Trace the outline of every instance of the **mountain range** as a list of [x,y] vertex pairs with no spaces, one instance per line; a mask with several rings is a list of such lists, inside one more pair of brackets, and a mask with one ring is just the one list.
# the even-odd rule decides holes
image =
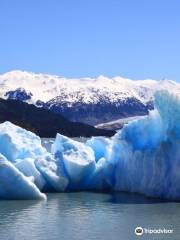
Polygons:
[[67,78],[59,76],[46,74],[39,74],[23,71],[12,71],[0,75],[0,96],[2,99],[19,100],[35,106],[39,108],[47,109],[64,117],[73,122],[81,122],[86,124],[95,126],[96,125],[113,121],[123,118],[146,115],[153,107],[153,96],[155,91],[169,89],[180,93],[180,84],[170,80],[162,80],[158,81],[149,79],[143,80],[132,80],[121,77],[116,77],[110,78],[102,76],[95,78]]

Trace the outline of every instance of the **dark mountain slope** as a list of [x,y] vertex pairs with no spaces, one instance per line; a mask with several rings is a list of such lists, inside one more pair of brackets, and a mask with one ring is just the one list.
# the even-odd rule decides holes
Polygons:
[[72,122],[63,117],[59,114],[54,113],[49,110],[37,107],[31,104],[16,100],[12,100],[8,99],[9,100],[0,99],[0,122],[9,121],[35,133],[41,137],[55,137],[56,133],[60,133],[67,136],[72,137],[77,137],[82,136],[86,137],[95,136],[111,136],[116,132],[107,130],[97,129],[88,125],[81,123],[76,122]]

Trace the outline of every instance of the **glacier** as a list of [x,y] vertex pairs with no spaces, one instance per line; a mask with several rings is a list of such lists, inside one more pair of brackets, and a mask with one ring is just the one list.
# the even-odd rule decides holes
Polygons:
[[180,200],[180,99],[177,93],[166,91],[159,91],[155,93],[155,109],[149,112],[149,115],[128,123],[111,138],[99,137],[93,137],[84,143],[76,141],[58,133],[54,142],[50,153],[42,146],[40,138],[34,134],[15,125],[9,122],[0,123],[0,199],[46,199],[45,192],[81,191],[79,190],[100,191],[119,191],[134,192],[143,194],[149,197],[154,197],[172,200]]

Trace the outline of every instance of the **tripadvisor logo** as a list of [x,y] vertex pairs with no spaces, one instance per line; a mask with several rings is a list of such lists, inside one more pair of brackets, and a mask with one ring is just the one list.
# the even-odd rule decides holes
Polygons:
[[158,229],[154,228],[148,228],[136,227],[135,230],[135,234],[138,236],[142,236],[144,234],[172,234],[174,230],[173,229],[159,228]]
[[143,228],[141,227],[136,227],[135,229],[135,233],[138,237],[139,236],[143,235]]

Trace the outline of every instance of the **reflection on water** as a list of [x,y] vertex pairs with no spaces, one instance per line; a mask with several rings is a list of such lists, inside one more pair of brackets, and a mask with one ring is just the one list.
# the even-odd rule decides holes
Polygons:
[[[93,240],[97,239],[102,240],[121,240],[135,239],[134,230],[136,226],[160,228],[169,228],[174,229],[174,234],[172,235],[158,237],[155,239],[180,239],[180,203],[162,202],[158,200],[148,199],[140,195],[120,193],[121,194],[103,194],[95,193],[82,192],[78,193],[66,193],[48,194],[48,201],[0,201],[0,239],[5,240],[27,240],[31,239],[36,240]],[[150,236],[142,237],[140,239],[154,239]]]
[[147,198],[146,196],[139,194],[131,193],[127,192],[123,192],[119,193],[120,192],[116,192],[111,194],[111,198],[108,200],[112,203],[121,204],[150,204],[165,203],[169,202],[169,200],[163,199],[151,198]]

